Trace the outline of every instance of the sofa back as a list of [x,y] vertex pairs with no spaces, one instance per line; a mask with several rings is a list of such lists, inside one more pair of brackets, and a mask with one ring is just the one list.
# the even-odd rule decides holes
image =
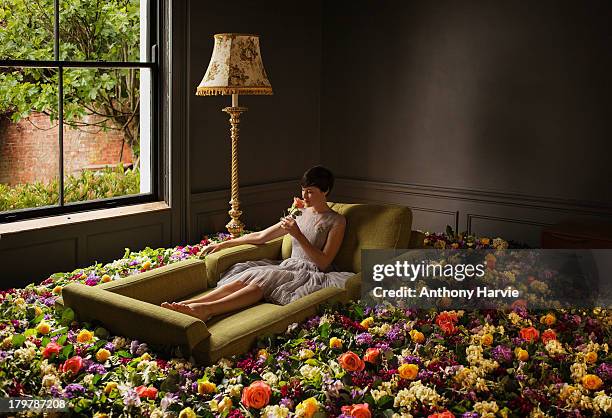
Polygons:
[[[340,249],[333,263],[341,271],[351,271],[356,273],[361,271],[361,249],[368,249],[407,248],[409,244],[412,220],[412,214],[410,208],[397,205],[332,203],[328,202],[329,207],[345,217],[347,222],[344,238]],[[282,255],[283,259],[290,257],[292,244],[290,235],[286,235],[283,240],[282,247]]]

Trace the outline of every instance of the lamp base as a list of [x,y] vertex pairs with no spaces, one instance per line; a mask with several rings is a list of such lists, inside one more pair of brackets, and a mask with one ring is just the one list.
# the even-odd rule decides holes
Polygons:
[[228,213],[232,219],[226,224],[227,231],[233,236],[231,237],[236,237],[241,235],[244,229],[244,224],[238,219],[242,215],[242,211],[238,208],[240,207],[240,202],[233,199],[229,202],[231,206],[230,212],[229,210]]
[[[223,108],[223,112],[230,114],[231,136],[231,152],[232,156],[231,171],[231,198],[230,202],[231,208],[228,213],[232,219],[226,226],[229,233],[234,237],[241,235],[245,226],[239,219],[242,213],[240,209],[238,175],[238,149],[239,129],[240,115],[248,110],[246,107],[232,106]],[[233,95],[233,104],[237,104],[237,94],[235,100]]]

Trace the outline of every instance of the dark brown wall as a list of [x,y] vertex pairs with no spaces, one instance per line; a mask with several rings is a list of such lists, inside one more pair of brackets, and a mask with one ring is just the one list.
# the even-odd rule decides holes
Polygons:
[[321,159],[341,177],[518,194],[529,196],[600,203],[612,207],[610,158],[612,138],[612,52],[612,1],[360,1],[323,2],[323,29],[321,115]]
[[250,109],[241,117],[239,149],[241,186],[262,184],[276,181],[299,178],[304,169],[318,162],[320,141],[319,115],[321,59],[321,6],[319,2],[301,1],[272,1],[258,2],[243,0],[227,3],[206,1],[190,1],[189,87],[189,119],[191,188],[192,194],[229,188],[231,154],[228,116],[220,110],[231,104],[231,96],[196,97],[195,91],[208,66],[213,48],[214,33],[231,32],[259,34],[262,58],[274,91],[274,96],[240,96],[240,104]]

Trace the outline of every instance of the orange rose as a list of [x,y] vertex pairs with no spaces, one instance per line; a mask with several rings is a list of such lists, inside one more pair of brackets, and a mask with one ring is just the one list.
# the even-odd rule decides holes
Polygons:
[[77,336],[77,341],[81,343],[85,343],[91,341],[94,335],[94,333],[90,332],[87,330],[84,329],[80,331]]
[[595,363],[597,361],[598,357],[597,353],[595,352],[589,352],[585,355],[585,359],[586,363],[591,364]]
[[540,322],[545,325],[550,327],[551,326],[556,322],[556,318],[554,314],[550,313],[546,314],[548,315],[545,315],[540,318]]
[[139,397],[142,398],[144,397],[150,399],[155,399],[157,396],[157,392],[158,392],[156,388],[152,386],[148,387],[144,386],[139,386],[135,388],[135,389]]
[[204,382],[199,382],[197,387],[199,395],[200,394],[207,394],[214,393],[218,390],[215,384],[211,382],[207,381],[202,381]]
[[493,341],[493,336],[490,334],[486,334],[481,337],[481,344],[485,346],[489,346],[492,345]]
[[596,375],[590,374],[586,374],[582,379],[582,384],[586,389],[593,390],[597,390],[602,386],[603,382],[601,378],[600,378]]
[[255,381],[247,387],[243,389],[241,401],[246,407],[252,407],[256,409],[260,409],[266,406],[269,402],[271,394],[271,390],[268,384],[262,381]]
[[539,331],[533,327],[528,327],[520,330],[520,336],[525,340],[531,342],[537,341],[539,337]]
[[341,410],[342,414],[348,416],[358,418],[371,418],[371,413],[369,409],[369,404],[364,403],[362,404],[355,404],[348,406],[342,406]]
[[419,369],[418,365],[414,364],[402,364],[398,369],[398,373],[402,379],[413,380],[417,377]]
[[348,351],[340,356],[338,360],[343,369],[351,372],[356,371],[361,371],[365,368],[365,364],[358,355],[351,351]]
[[449,411],[447,410],[440,413],[435,413],[428,416],[428,418],[455,418],[455,415]]
[[555,331],[551,329],[547,329],[547,330],[543,332],[542,336],[542,340],[543,344],[547,344],[548,342],[552,340],[556,340],[557,338]]
[[300,209],[306,208],[305,207],[305,201],[297,197],[294,197],[293,207]]
[[49,342],[45,347],[42,354],[44,358],[48,358],[54,354],[58,354],[62,349],[64,347],[54,342]]
[[69,372],[76,376],[83,366],[83,361],[81,357],[79,356],[73,356],[64,363],[60,368],[62,372]]
[[103,363],[104,362],[111,356],[110,350],[109,352],[108,350],[103,348],[98,350],[95,356],[98,361]]
[[420,344],[424,342],[425,338],[424,334],[421,332],[417,330],[413,329],[409,333],[413,342],[418,343]]
[[529,355],[527,351],[521,348],[516,348],[515,351],[515,355],[519,361],[526,361],[529,359]]
[[376,348],[368,348],[365,353],[363,359],[366,362],[372,363],[372,364],[376,363],[377,360],[380,354],[380,349]]
[[454,325],[458,320],[457,314],[454,312],[450,312],[444,311],[437,315],[435,322],[446,334],[454,334],[458,330]]

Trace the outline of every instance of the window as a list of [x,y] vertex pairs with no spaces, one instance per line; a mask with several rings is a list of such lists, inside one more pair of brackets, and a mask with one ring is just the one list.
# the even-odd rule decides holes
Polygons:
[[0,0],[0,222],[155,200],[158,185],[157,146],[159,103],[157,96],[158,65],[157,46],[159,6],[157,0]]

